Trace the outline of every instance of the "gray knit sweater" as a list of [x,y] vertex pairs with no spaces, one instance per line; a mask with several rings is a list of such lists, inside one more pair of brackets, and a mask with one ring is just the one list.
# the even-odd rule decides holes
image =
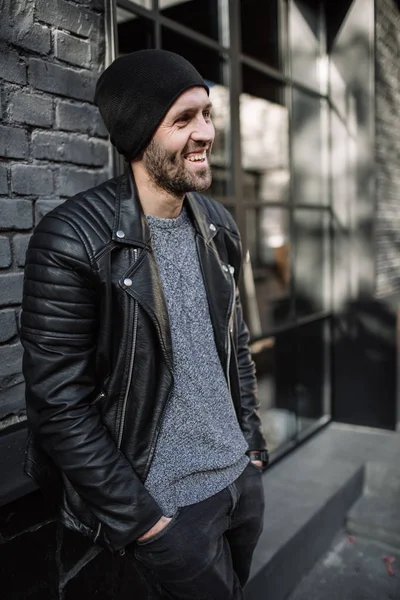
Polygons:
[[145,486],[158,503],[166,516],[172,516],[178,508],[192,504],[208,498],[233,482],[247,466],[248,459],[245,453],[248,447],[238,423],[222,366],[217,353],[205,290],[197,254],[193,225],[184,209],[177,219],[162,219],[147,215],[147,220],[152,236],[152,246],[155,253],[168,308],[174,360],[174,387],[164,414],[154,456]]

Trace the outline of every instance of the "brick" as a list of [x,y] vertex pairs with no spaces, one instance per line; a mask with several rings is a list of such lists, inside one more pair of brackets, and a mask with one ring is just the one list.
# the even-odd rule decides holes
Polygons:
[[43,196],[52,194],[54,190],[53,179],[53,174],[51,170],[48,166],[27,165],[15,165],[11,167],[12,185],[12,189],[16,194],[26,195]]
[[96,74],[86,71],[77,71],[73,70],[69,67],[43,61],[39,59],[34,58],[29,60],[29,81],[36,89],[80,100],[91,101],[93,100],[95,86],[97,78]]
[[42,218],[49,212],[58,206],[64,200],[38,200],[35,204],[35,225],[37,225]]
[[29,234],[18,234],[13,237],[12,241],[14,252],[14,256],[18,267],[25,267],[25,257],[31,235]]
[[22,367],[22,359],[23,351],[21,343],[17,341],[17,343],[10,345],[5,346],[0,348],[0,377],[3,378],[11,376],[16,374],[20,372]]
[[53,101],[51,97],[36,94],[32,93],[28,90],[20,90],[12,93],[9,97],[8,114],[11,120],[42,127],[51,127],[53,118]]
[[24,84],[27,82],[26,71],[26,65],[15,51],[11,51],[3,47],[0,47],[0,78],[13,83]]
[[71,162],[77,164],[96,166],[102,166],[108,163],[108,147],[107,143],[99,140],[93,140],[63,133],[36,131],[32,137],[32,150],[34,158],[65,162]]
[[15,230],[27,230],[32,228],[33,224],[33,211],[32,202],[29,200],[12,198],[14,199],[0,199],[0,230],[6,230],[10,229]]
[[90,61],[90,53],[91,49],[90,44],[88,41],[77,38],[67,33],[60,31],[56,31],[54,37],[54,54],[59,59],[72,64],[84,67],[89,67]]
[[7,342],[17,334],[17,328],[16,324],[15,313],[13,309],[7,309],[5,310],[0,310],[0,343]]
[[108,133],[97,107],[89,104],[76,104],[66,101],[60,100],[56,106],[56,126],[60,129],[68,131],[77,131],[101,137],[108,137]]
[[38,23],[33,23],[29,29],[20,31],[15,34],[13,40],[14,44],[19,46],[27,50],[39,53],[40,54],[49,54],[51,47],[51,33],[49,28]]
[[98,173],[72,167],[60,167],[58,189],[60,196],[70,197],[97,185],[98,179]]
[[7,170],[6,166],[2,165],[0,165],[0,194],[7,194],[8,192],[7,171]]
[[23,276],[23,272],[19,273],[13,273],[0,275],[0,306],[6,306],[21,303],[22,296]]
[[47,0],[36,0],[36,18],[39,20],[77,34],[82,37],[89,37],[92,32],[97,32],[100,28],[100,17],[79,6],[75,6],[64,0],[53,0],[50,2]]
[[4,236],[0,236],[0,268],[9,268],[12,263],[12,259],[10,243],[9,238]]
[[24,129],[4,125],[0,125],[0,156],[14,158],[27,158],[28,154],[28,142],[25,131]]

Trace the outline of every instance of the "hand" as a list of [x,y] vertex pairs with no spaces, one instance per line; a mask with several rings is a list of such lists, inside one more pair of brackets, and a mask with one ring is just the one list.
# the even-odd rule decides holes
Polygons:
[[254,465],[261,469],[263,468],[263,462],[259,460],[254,460],[252,461],[251,461]]
[[163,530],[168,524],[171,520],[171,518],[163,516],[156,523],[153,527],[140,537],[139,537],[137,541],[141,542],[145,541],[154,536]]

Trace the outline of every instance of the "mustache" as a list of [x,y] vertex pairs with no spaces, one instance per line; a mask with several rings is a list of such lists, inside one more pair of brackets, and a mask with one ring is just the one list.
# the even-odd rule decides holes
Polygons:
[[205,150],[208,154],[210,152],[211,148],[211,144],[206,142],[202,143],[192,144],[188,144],[184,149],[183,148],[182,155],[190,154],[189,153],[201,152]]

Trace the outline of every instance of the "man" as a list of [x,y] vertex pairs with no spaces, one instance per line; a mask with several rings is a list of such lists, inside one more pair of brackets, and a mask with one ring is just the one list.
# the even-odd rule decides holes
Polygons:
[[194,67],[179,55],[159,50],[144,50],[118,58],[99,78],[95,99],[114,144],[130,165],[126,173],[67,201],[43,218],[31,239],[26,262],[22,323],[28,419],[32,435],[28,450],[27,471],[40,481],[50,474],[53,462],[62,479],[61,522],[113,551],[132,551],[143,568],[173,599],[239,599],[249,574],[251,557],[262,527],[263,496],[260,472],[268,458],[257,412],[254,369],[247,346],[249,333],[244,325],[237,284],[241,261],[240,237],[232,217],[221,205],[199,194],[211,185],[210,154],[214,137],[208,87]]

